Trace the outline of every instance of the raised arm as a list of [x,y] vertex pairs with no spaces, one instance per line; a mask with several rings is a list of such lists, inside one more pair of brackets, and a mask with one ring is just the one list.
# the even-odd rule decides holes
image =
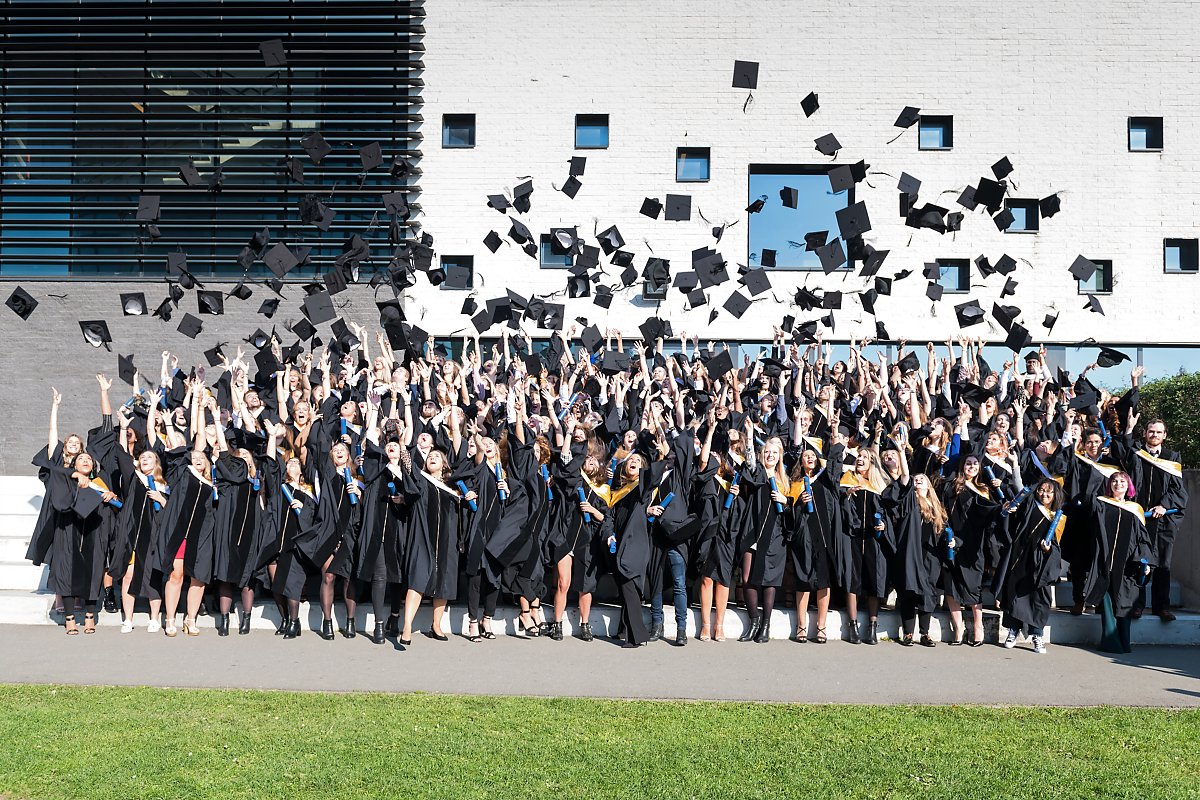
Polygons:
[[113,412],[109,395],[109,391],[112,385],[112,381],[102,374],[97,374],[96,378],[100,387],[100,412],[103,417],[111,417]]
[[48,455],[52,454],[59,442],[58,435],[58,412],[61,401],[61,394],[52,386],[52,406],[50,416],[48,435]]

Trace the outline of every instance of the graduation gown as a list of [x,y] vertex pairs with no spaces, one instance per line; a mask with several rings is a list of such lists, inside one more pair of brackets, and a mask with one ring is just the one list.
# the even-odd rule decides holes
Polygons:
[[1117,617],[1128,617],[1136,600],[1141,596],[1142,586],[1139,582],[1144,561],[1151,567],[1155,566],[1154,554],[1150,537],[1145,525],[1142,506],[1132,501],[1117,501],[1104,497],[1097,497],[1092,499],[1090,527],[1093,544],[1091,551],[1093,556],[1085,585],[1085,603],[1099,605],[1107,594],[1111,600],[1113,614]]
[[1145,522],[1161,566],[1170,567],[1162,561],[1164,552],[1169,550],[1177,535],[1182,517],[1188,501],[1188,494],[1183,481],[1180,453],[1162,450],[1159,457],[1152,456],[1144,446],[1135,448],[1131,446],[1125,459],[1127,472],[1132,476],[1137,490],[1137,501],[1145,510],[1161,504],[1165,509],[1179,509],[1179,513],[1156,518],[1147,518]]
[[[837,583],[845,590],[857,594],[882,598],[888,595],[888,562],[895,550],[894,529],[889,515],[885,514],[881,498],[881,489],[871,487],[859,480],[857,474],[849,471],[843,473],[839,486],[842,494],[843,536],[835,540],[835,562]],[[881,514],[885,530],[875,531],[875,513]],[[848,494],[847,488],[860,485],[860,490],[853,495]]]
[[257,541],[263,502],[260,495],[262,484],[261,478],[252,482],[246,463],[240,458],[227,451],[217,458],[214,483],[218,498],[214,511],[214,555],[213,580],[225,582],[241,587],[249,586],[256,566],[254,549]]
[[607,506],[596,488],[581,471],[586,455],[586,444],[573,446],[571,460],[565,466],[555,461],[557,511],[558,517],[552,515],[548,548],[548,562],[555,565],[569,554],[572,558],[571,592],[590,593],[595,591],[603,559],[600,551],[602,523],[596,519],[585,520],[578,506],[580,488],[585,499],[606,516],[610,513]]
[[100,594],[105,555],[99,497],[92,488],[80,488],[71,476],[72,468],[62,466],[62,444],[56,447],[53,457],[48,456],[48,448],[43,448],[31,462],[39,468],[39,477],[47,488],[26,556],[36,565],[49,564],[48,589],[61,596],[75,596],[89,602]]
[[945,534],[921,515],[914,485],[911,480],[906,487],[897,480],[884,493],[884,502],[894,526],[896,552],[892,563],[891,580],[897,592],[916,598],[916,611],[928,613],[935,610],[941,575],[942,554],[945,550]]
[[752,556],[750,574],[744,577],[745,583],[758,587],[777,587],[781,585],[786,565],[786,550],[785,540],[792,524],[792,516],[794,512],[794,497],[790,495],[780,511],[771,497],[772,491],[768,473],[758,463],[742,472],[741,491],[747,502],[747,531],[744,539]]
[[971,606],[981,603],[985,566],[986,543],[995,539],[992,532],[996,524],[1000,506],[992,500],[984,486],[966,484],[956,495],[953,482],[948,482],[943,489],[942,500],[956,543],[954,560],[946,562],[942,577],[942,587],[948,595],[963,605]]
[[729,509],[724,508],[731,482],[720,477],[714,460],[714,465],[700,474],[699,514],[701,518],[701,533],[698,540],[697,553],[698,570],[702,576],[710,578],[720,585],[728,587],[733,586],[740,566],[740,555],[739,545],[742,535],[746,504],[740,497],[734,499]]
[[796,578],[796,590],[802,592],[831,588],[835,571],[834,558],[834,542],[842,536],[841,498],[828,466],[809,479],[812,490],[813,511],[810,513],[801,497],[804,487],[803,478],[792,484],[799,489],[794,507],[794,531],[790,537],[789,550]]
[[459,566],[459,543],[460,495],[449,487],[422,471],[415,474],[404,473],[403,490],[412,509],[409,521],[405,551],[404,570],[408,587],[426,598],[452,600],[456,597]]
[[285,483],[285,461],[277,459],[271,486],[269,518],[275,525],[272,538],[265,542],[259,556],[260,564],[264,566],[272,562],[276,565],[274,577],[271,581],[271,590],[278,595],[297,602],[302,596],[305,584],[308,578],[307,559],[300,548],[317,538],[318,516],[318,501],[314,494],[301,486],[291,483],[286,484],[293,500],[301,501],[302,507],[294,510],[283,490]]
[[213,511],[213,485],[207,477],[199,475],[190,463],[190,450],[172,451],[169,455],[171,466],[168,479],[172,487],[172,495],[158,531],[157,558],[155,568],[165,576],[173,570],[173,563],[182,546],[183,573],[198,582],[207,584],[211,579],[214,561],[215,515]]
[[1031,627],[1043,627],[1048,623],[1053,601],[1053,587],[1062,571],[1059,543],[1065,524],[1065,517],[1060,519],[1054,536],[1050,539],[1051,548],[1049,552],[1042,551],[1041,545],[1047,536],[1055,514],[1035,501],[1026,503],[1010,516],[1013,531],[1010,546],[1006,554],[1005,570],[999,593],[1001,609],[1011,617]]
[[[116,583],[121,583],[128,569],[134,569],[129,586],[129,593],[136,597],[158,600],[161,596],[161,574],[154,570],[158,552],[158,530],[165,516],[165,507],[155,508],[155,501],[149,496],[148,477],[141,474],[132,458],[122,450],[118,450],[117,456],[126,493],[116,522],[109,573]],[[169,494],[169,486],[164,481],[155,488],[163,494]]]
[[605,519],[611,522],[611,531],[617,541],[617,552],[609,556],[611,570],[618,583],[632,583],[639,596],[644,600],[649,594],[651,580],[649,570],[652,548],[650,527],[645,510],[651,505],[653,482],[650,469],[642,470],[637,484],[628,484],[609,492],[608,502],[611,512]]
[[365,445],[362,473],[364,489],[358,504],[361,521],[357,526],[353,526],[339,548],[329,571],[344,577],[366,582],[380,579],[393,584],[403,584],[404,542],[408,512],[402,485],[404,470],[398,466],[396,473],[389,469],[385,453],[369,440]]
[[1106,479],[1121,468],[1106,456],[1102,456],[1100,461],[1095,462],[1076,452],[1066,456],[1066,471],[1063,487],[1067,498],[1066,507],[1067,522],[1061,545],[1063,558],[1070,562],[1074,569],[1085,568],[1096,560],[1094,548],[1095,540],[1092,534],[1092,500],[1104,492]]

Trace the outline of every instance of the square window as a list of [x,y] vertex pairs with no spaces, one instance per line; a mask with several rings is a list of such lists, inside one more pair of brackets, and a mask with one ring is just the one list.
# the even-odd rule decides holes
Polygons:
[[577,114],[575,125],[575,149],[603,149],[609,147],[609,116],[605,114]]
[[[748,257],[750,266],[760,266],[763,250],[775,250],[775,266],[766,269],[797,270],[821,270],[821,261],[816,251],[806,248],[806,235],[824,231],[826,243],[840,236],[836,213],[855,203],[854,187],[834,194],[831,188],[829,176],[830,167],[826,165],[797,165],[753,164],[749,166],[748,185],[748,204],[763,201],[761,211],[749,214]],[[856,261],[856,254],[841,241],[847,260],[838,270],[852,270]],[[795,190],[795,208],[786,207],[781,200],[781,190]]]
[[1040,216],[1038,200],[1006,199],[1005,206],[1013,215],[1014,221],[1007,229],[1006,233],[1035,233],[1039,231]]
[[709,180],[710,168],[710,148],[704,147],[681,147],[677,149],[676,162],[676,182],[705,182]]
[[966,259],[938,259],[937,263],[940,269],[937,283],[943,287],[944,293],[968,293],[970,289],[970,262]]
[[953,117],[945,115],[937,116],[930,116],[922,115],[919,120],[919,150],[947,150],[953,148]]
[[1130,117],[1128,123],[1128,146],[1130,151],[1161,151],[1163,147],[1163,117]]
[[669,284],[654,285],[651,281],[647,280],[643,282],[642,297],[646,300],[666,300]]
[[473,256],[458,256],[446,255],[441,257],[441,267],[446,273],[445,278],[438,288],[444,290],[468,290],[473,289]]
[[570,268],[574,262],[574,257],[569,251],[561,247],[554,234],[560,229],[552,229],[551,234],[544,234],[540,235],[539,259],[539,266],[543,268]]
[[1164,272],[1171,273],[1188,273],[1200,271],[1200,240],[1193,239],[1164,239],[1163,245],[1164,251]]
[[471,148],[475,147],[476,123],[474,114],[443,114],[443,127],[442,144],[443,148]]
[[1112,260],[1089,259],[1096,265],[1097,269],[1088,281],[1078,281],[1078,294],[1107,294],[1112,292]]

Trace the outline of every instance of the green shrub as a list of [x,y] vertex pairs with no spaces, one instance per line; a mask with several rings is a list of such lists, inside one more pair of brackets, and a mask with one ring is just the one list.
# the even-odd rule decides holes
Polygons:
[[1148,382],[1142,385],[1140,392],[1139,409],[1141,417],[1139,429],[1151,418],[1161,417],[1167,425],[1167,447],[1180,451],[1184,468],[1200,468],[1200,373],[1192,372]]

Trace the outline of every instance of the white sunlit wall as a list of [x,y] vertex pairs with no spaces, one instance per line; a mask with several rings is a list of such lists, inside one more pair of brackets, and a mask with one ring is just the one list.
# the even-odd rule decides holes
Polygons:
[[[1191,34],[1200,27],[1200,6],[1173,4],[1171,23],[1113,2],[1018,3],[928,9],[907,5],[747,2],[735,9],[716,2],[484,3],[441,1],[426,8],[422,222],[441,258],[470,257],[476,297],[562,293],[568,324],[577,317],[630,332],[656,310],[680,329],[716,339],[765,341],[786,313],[804,322],[830,313],[791,307],[797,286],[844,292],[832,339],[873,335],[878,318],[893,338],[942,341],[959,330],[953,306],[973,298],[987,313],[984,323],[965,330],[1001,346],[1006,334],[990,313],[994,302],[1017,306],[1034,340],[1070,345],[1088,338],[1137,346],[1149,370],[1170,373],[1189,365],[1190,352],[1147,347],[1195,342],[1193,306],[1200,283],[1194,256],[1200,141]],[[528,214],[513,214],[537,235],[570,226],[594,246],[594,233],[616,224],[640,278],[604,311],[588,298],[568,299],[564,258],[530,258],[508,236],[509,218],[487,206],[487,194],[508,194],[527,177],[535,184]],[[912,272],[876,301],[877,318],[864,311],[855,293],[873,286],[854,269],[826,276],[803,246],[806,232],[838,229],[832,214],[850,195],[831,193],[825,171],[864,160],[871,166],[852,197],[867,204],[872,225],[865,241],[889,253],[878,275]],[[707,304],[693,309],[677,288],[661,302],[642,299],[640,273],[650,256],[669,259],[672,276],[691,269],[692,252],[708,246],[721,253],[734,280],[706,291]],[[956,199],[1004,156],[1013,164],[1007,196],[1015,224],[1003,233],[983,209],[968,211]],[[920,180],[917,202],[966,214],[959,232],[944,234],[905,225],[897,185],[903,172]],[[764,247],[777,250],[771,288],[737,321],[722,307],[736,286],[737,266],[759,267]],[[471,325],[459,312],[466,292],[421,283],[409,293],[410,307],[454,331]],[[691,221],[653,220],[638,213],[646,197],[666,201],[667,194],[691,197]],[[982,276],[973,261],[983,255],[993,264],[1005,253],[1017,261],[1015,295],[1000,299],[1005,275]],[[470,147],[441,147],[443,117],[473,114]],[[756,90],[731,88],[735,60],[760,62]],[[936,303],[926,298],[925,264],[942,260],[943,298]],[[562,192],[572,156],[587,159],[574,200]],[[1081,254],[1102,268],[1082,285],[1067,270]],[[925,121],[905,130],[893,125],[904,106],[918,107]],[[816,152],[813,141],[832,132],[842,146],[834,158]],[[1095,352],[1064,347],[1056,356],[1077,369]],[[1062,211],[1043,219],[1035,201],[1056,194]],[[797,209],[782,208],[779,185],[798,189]],[[800,101],[816,91],[820,108],[807,118]],[[492,230],[505,240],[494,255],[483,243]],[[622,271],[601,256],[611,286]],[[760,215],[744,211],[758,195],[766,198]],[[1084,309],[1093,290],[1106,314]],[[1041,322],[1053,312],[1059,320],[1049,335]]]

